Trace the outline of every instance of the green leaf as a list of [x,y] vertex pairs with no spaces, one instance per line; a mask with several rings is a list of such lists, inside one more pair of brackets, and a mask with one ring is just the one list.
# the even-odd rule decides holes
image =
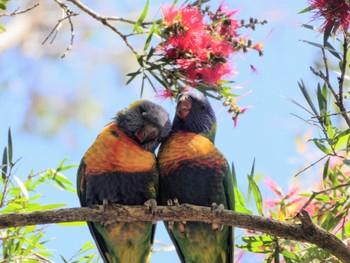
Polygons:
[[323,174],[323,184],[326,189],[327,187],[327,183],[329,176],[329,166],[330,158],[328,158],[324,165]]
[[242,238],[242,239],[246,244],[241,245],[239,244],[236,246],[242,249],[256,253],[266,253],[271,252],[272,248],[273,247],[275,242],[274,241],[270,236],[247,236]]
[[6,10],[6,5],[4,5],[4,4],[0,2],[0,9],[5,10]]
[[148,71],[161,85],[165,88],[167,88],[169,85],[165,82],[155,73],[151,70],[148,70]]
[[325,44],[326,49],[334,56],[338,59],[341,60],[342,60],[341,54],[342,53],[338,51],[327,41]]
[[243,206],[240,204],[236,203],[235,205],[235,209],[234,211],[241,213],[253,215],[254,213],[249,209],[244,206]]
[[26,188],[21,180],[17,176],[13,176],[13,177],[15,180],[17,184],[21,190],[24,196],[28,201],[29,198],[29,194]]
[[61,258],[64,263],[68,263],[68,262],[61,254],[60,256]]
[[254,180],[254,179],[252,176],[248,175],[249,187],[249,188],[252,192],[254,197],[256,206],[259,214],[261,216],[263,216],[263,203],[261,193],[258,187],[258,186]]
[[0,24],[0,31],[6,32],[6,28]]
[[141,88],[140,93],[140,97],[142,97],[144,89],[145,80],[146,78],[145,74],[143,74],[142,79]]
[[[253,179],[254,175],[255,165],[255,160],[254,158],[250,174],[249,176],[248,174],[248,178],[250,175]],[[251,198],[251,192],[250,183],[248,186],[248,204],[250,204]]]
[[334,147],[336,151],[340,150],[347,147],[350,137],[350,129],[348,129],[346,130],[341,132],[337,135],[335,139],[335,143]]
[[310,139],[310,141],[313,141],[318,148],[323,152],[328,155],[328,154],[332,154],[332,150],[330,149],[325,145],[324,144],[324,140],[316,139]]
[[13,155],[12,140],[11,131],[9,127],[8,134],[8,155],[9,165],[13,166],[12,165]]
[[284,256],[285,260],[288,259],[299,260],[298,262],[300,262],[300,257],[295,253],[287,250],[280,250],[279,252]]
[[[154,23],[153,23],[147,38],[144,46],[143,50],[145,53],[148,48],[151,42],[153,35],[155,31],[156,25],[155,21]],[[148,53],[147,60],[148,60],[150,55]]]
[[2,177],[3,181],[5,181],[7,176],[8,166],[8,160],[7,156],[8,150],[7,152],[7,147],[5,147],[4,150],[3,155],[1,168],[2,172]]
[[337,56],[341,57],[338,55],[341,55],[341,52],[338,51],[333,48],[330,44],[325,46],[317,43],[312,42],[305,40],[300,40],[303,42],[313,46],[318,47],[318,48],[327,50],[333,54],[334,56],[339,57]]
[[321,117],[323,117],[324,120],[326,118],[322,116],[328,112],[327,111],[327,90],[325,85],[323,85],[322,90],[320,84],[318,84],[317,89],[317,96],[319,108],[321,115]]
[[141,69],[138,69],[136,72],[128,73],[127,76],[131,77],[127,80],[126,85],[127,85],[132,82],[135,78],[135,77],[141,73]]
[[74,227],[81,226],[86,226],[86,222],[84,221],[80,221],[82,222],[73,222],[57,223],[57,225],[58,225],[66,227],[72,227],[70,226]]
[[314,8],[315,7],[309,6],[304,9],[298,12],[297,14],[301,14],[312,11]]
[[327,27],[325,29],[323,33],[323,43],[325,47],[327,42],[328,42],[328,38],[331,36],[332,32],[335,22],[333,20],[331,24],[327,23]]
[[308,92],[302,80],[300,81],[302,82],[298,82],[298,85],[301,91],[304,96],[305,100],[306,100],[315,116],[318,116],[319,115],[317,111],[315,106],[314,105]]
[[149,5],[149,0],[147,0],[146,4],[143,11],[141,15],[135,24],[133,31],[139,32],[139,33],[143,32],[140,26],[141,26],[146,17],[148,11]]

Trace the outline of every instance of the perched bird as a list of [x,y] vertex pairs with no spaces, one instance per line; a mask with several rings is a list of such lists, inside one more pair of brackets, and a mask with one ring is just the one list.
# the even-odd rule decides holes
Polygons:
[[[216,130],[216,120],[214,112],[207,98],[198,93],[186,92],[179,95],[175,116],[170,134],[160,148],[158,155],[158,161],[160,174],[159,189],[159,203],[165,205],[173,202],[184,203],[212,207],[217,212],[219,207],[232,210],[234,205],[233,180],[228,164],[224,156],[213,144]],[[172,222],[172,224],[166,223],[168,231],[182,262],[191,263],[210,263],[233,262],[233,231],[232,227],[218,225],[199,222]]]
[[[161,140],[167,136],[171,127],[168,114],[163,108],[149,101],[141,100],[133,103],[128,108],[118,112],[115,120],[105,127],[85,154],[78,169],[77,180],[77,192],[82,206],[90,206],[98,204],[115,203],[123,205],[142,205],[148,200],[157,198],[158,188],[158,171],[156,159],[154,152]],[[88,222],[88,226],[105,263],[140,263],[149,262],[155,229],[151,222],[126,223],[122,222],[106,224]]]

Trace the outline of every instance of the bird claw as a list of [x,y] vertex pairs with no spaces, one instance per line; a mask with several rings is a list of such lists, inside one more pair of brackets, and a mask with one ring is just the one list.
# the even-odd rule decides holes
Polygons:
[[[181,234],[186,235],[187,231],[186,230],[186,221],[182,221],[180,222],[176,222],[178,225],[178,229]],[[167,205],[170,206],[176,206],[180,205],[178,199],[176,198],[172,199],[168,199],[167,201]],[[175,222],[173,221],[169,221],[168,224],[168,228],[169,230],[173,230]]]
[[[221,215],[222,212],[225,208],[223,204],[221,204],[217,205],[214,201],[211,206],[211,212],[215,214],[216,217]],[[214,232],[218,232],[223,230],[223,226],[224,225],[213,222],[212,225],[212,229]]]
[[156,222],[157,221],[153,220],[155,216],[157,209],[157,203],[155,199],[150,199],[146,201],[143,206],[144,206],[145,209],[149,211],[152,215],[152,224],[156,224]]
[[109,201],[107,199],[103,199],[102,206],[102,208],[104,212],[108,209],[109,205]]
[[[178,206],[179,204],[178,199],[176,198],[172,199],[168,199],[167,201],[167,205],[170,206]],[[169,230],[173,230],[175,222],[173,221],[168,221],[168,228]],[[186,221],[185,223],[182,225],[185,225]],[[185,227],[184,230],[185,232]],[[180,231],[181,233],[181,228]]]

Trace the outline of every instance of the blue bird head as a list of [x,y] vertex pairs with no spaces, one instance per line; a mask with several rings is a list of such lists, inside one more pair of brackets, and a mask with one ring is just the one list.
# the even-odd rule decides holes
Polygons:
[[180,130],[183,131],[191,132],[202,135],[214,142],[216,129],[216,119],[214,111],[207,98],[203,94],[191,91],[192,92],[185,92],[180,94],[177,100],[176,114],[175,115],[172,128],[172,133]]

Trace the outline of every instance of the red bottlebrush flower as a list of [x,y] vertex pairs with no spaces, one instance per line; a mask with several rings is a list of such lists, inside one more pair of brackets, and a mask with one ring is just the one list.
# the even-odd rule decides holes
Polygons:
[[177,17],[179,14],[178,10],[176,10],[175,6],[162,6],[161,9],[165,21],[168,26],[173,26],[177,21]]
[[263,46],[263,44],[261,43],[255,43],[252,48],[257,51],[260,52],[262,52]]
[[238,36],[237,29],[239,28],[240,24],[238,20],[231,18],[234,15],[238,13],[238,10],[229,10],[227,6],[222,3],[221,3],[216,13],[216,16],[213,16],[219,18],[221,21],[217,24],[216,29],[220,34],[222,36],[226,38],[227,39]]
[[174,97],[174,92],[171,90],[165,89],[161,89],[156,91],[157,93],[156,98],[158,98],[162,100],[165,100],[169,98]]
[[323,30],[330,29],[333,25],[336,27],[340,26],[345,33],[348,30],[350,21],[350,0],[308,0],[311,7],[318,10],[315,14],[315,19],[323,18],[326,20],[323,24]]
[[180,10],[176,10],[175,6],[163,6],[161,8],[165,22],[168,26],[173,26],[177,23],[178,23],[183,27],[186,32],[187,30],[194,31],[200,31],[204,29],[205,25],[203,21],[203,16],[199,10],[199,9],[194,7],[188,6],[181,7]]
[[214,66],[202,68],[201,74],[201,78],[203,81],[204,82],[210,84],[217,85],[219,81],[223,79],[223,78],[231,73],[232,73],[232,69],[229,63],[224,63],[222,64],[218,64]]

